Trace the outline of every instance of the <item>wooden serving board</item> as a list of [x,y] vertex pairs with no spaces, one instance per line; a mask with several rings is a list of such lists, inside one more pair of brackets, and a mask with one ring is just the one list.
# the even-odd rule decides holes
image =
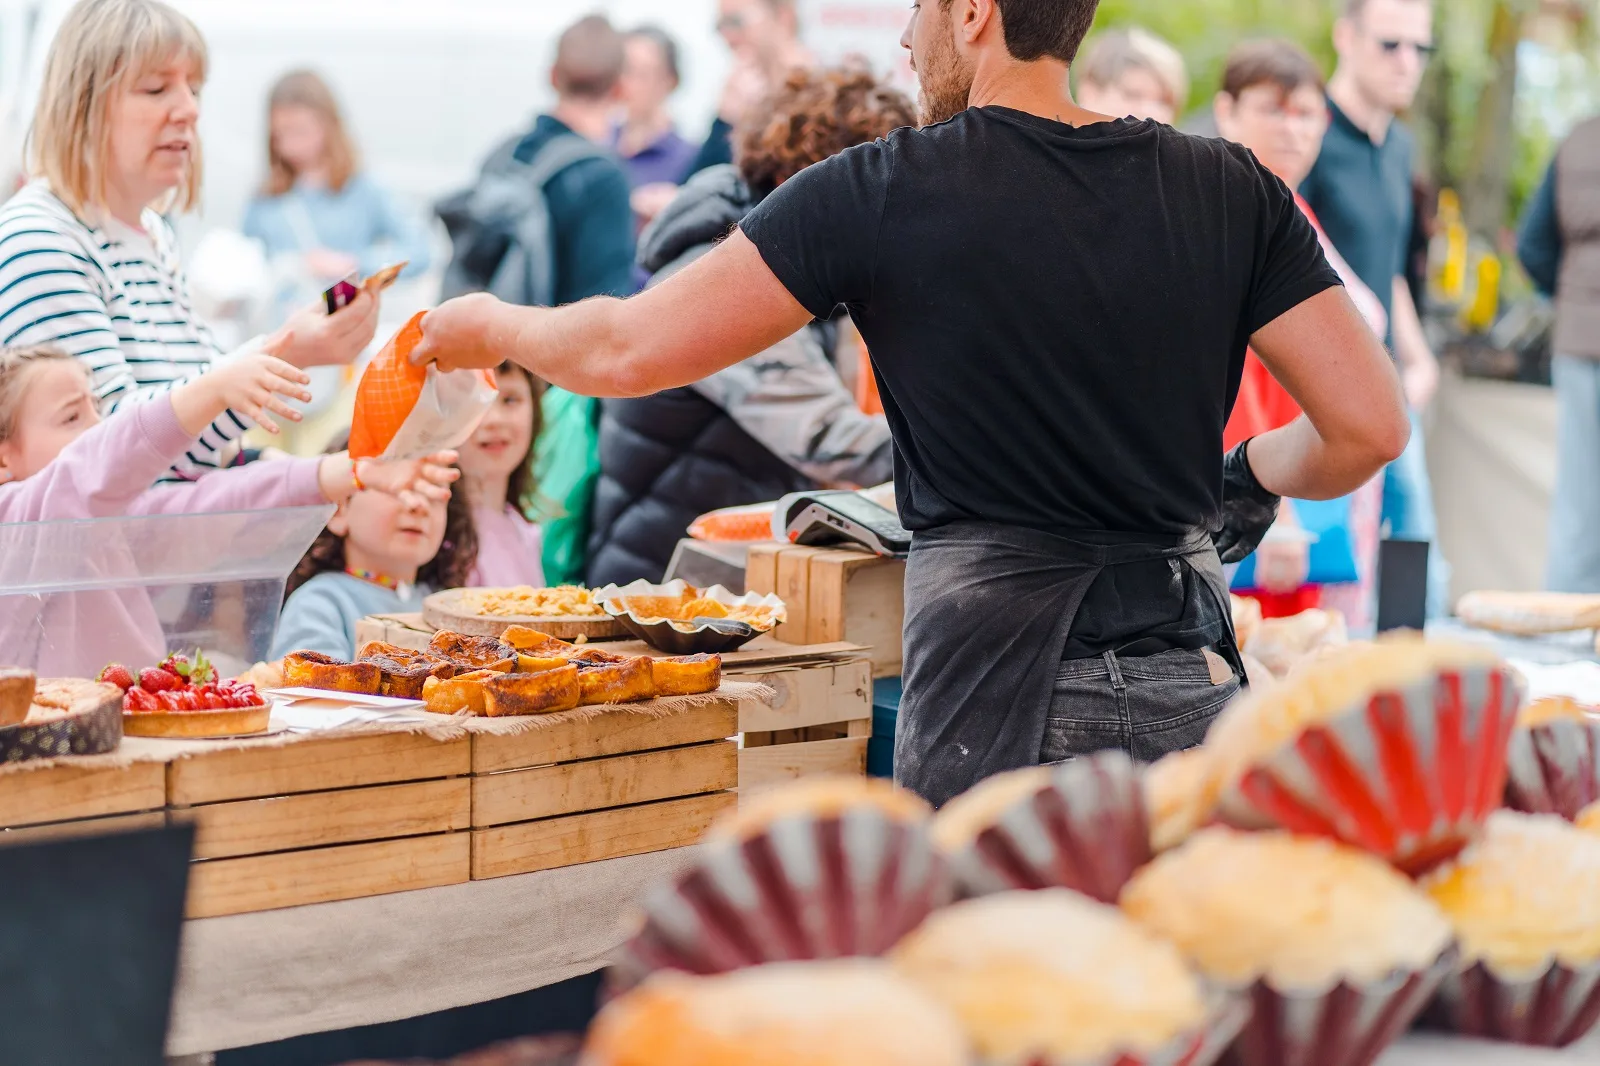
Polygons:
[[571,641],[581,638],[591,641],[608,640],[627,636],[627,631],[619,621],[608,616],[599,618],[582,617],[487,616],[471,612],[463,602],[464,589],[453,589],[431,595],[423,601],[423,621],[437,630],[446,630],[469,636],[499,637],[511,626],[528,627],[560,640]]

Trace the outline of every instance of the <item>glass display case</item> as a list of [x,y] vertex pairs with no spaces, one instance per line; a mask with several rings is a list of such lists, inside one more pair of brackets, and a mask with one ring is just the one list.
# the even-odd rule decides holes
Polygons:
[[107,662],[123,662],[136,669],[153,664],[168,652],[203,649],[227,676],[266,658],[278,620],[287,579],[334,511],[330,506],[247,512],[0,524],[0,664],[32,668],[42,676],[95,676]]

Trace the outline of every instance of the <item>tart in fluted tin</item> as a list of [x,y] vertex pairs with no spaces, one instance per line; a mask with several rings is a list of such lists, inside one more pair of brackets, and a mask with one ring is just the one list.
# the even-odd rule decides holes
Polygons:
[[1508,748],[1508,773],[1505,794],[1505,806],[1528,813],[1555,814],[1572,821],[1580,811],[1600,800],[1600,712],[1566,697],[1540,699],[1523,709]]
[[1244,833],[1218,827],[1202,831],[1140,872],[1123,892],[1122,909],[1142,925],[1173,942],[1212,984],[1247,998],[1253,1007],[1250,1019],[1222,1061],[1238,1066],[1368,1066],[1409,1027],[1453,965],[1451,927],[1438,907],[1410,880],[1375,856],[1322,838],[1296,837],[1282,832]]
[[970,897],[1004,891],[1067,888],[1114,905],[1125,883],[1152,857],[1151,836],[1140,773],[1130,758],[1120,751],[1102,753],[1053,767],[1035,767],[993,776],[948,804],[934,819],[933,838],[951,862],[959,889]]
[[1491,819],[1483,837],[1454,862],[1430,875],[1423,885],[1453,923],[1461,949],[1461,963],[1448,975],[1428,1016],[1428,1023],[1468,1035],[1530,1045],[1564,1047],[1585,1037],[1600,1021],[1600,838],[1552,815],[1526,815],[1502,810]]
[[82,679],[42,679],[37,682],[26,718],[20,723],[0,728],[0,764],[68,756],[104,754],[115,750],[122,741],[122,692],[116,686]]
[[896,968],[954,1014],[966,1030],[982,1066],[1209,1066],[1237,1033],[1249,1010],[1237,999],[1213,994],[1175,948],[1110,907],[1064,889],[1001,893],[959,903],[934,914],[890,953]]
[[691,867],[674,882],[646,896],[640,932],[625,946],[612,987],[625,988],[655,969],[675,969],[704,975],[772,962],[880,955],[951,897],[953,890],[948,866],[931,841],[931,809],[917,796],[878,780],[821,777],[758,794],[713,829],[698,850]]
[[1278,829],[1331,838],[1365,849],[1415,874],[1458,854],[1501,803],[1505,784],[1507,747],[1523,691],[1523,679],[1486,648],[1411,638],[1348,646],[1309,663],[1275,689],[1245,696],[1225,709],[1207,739],[1217,820],[1242,829]]

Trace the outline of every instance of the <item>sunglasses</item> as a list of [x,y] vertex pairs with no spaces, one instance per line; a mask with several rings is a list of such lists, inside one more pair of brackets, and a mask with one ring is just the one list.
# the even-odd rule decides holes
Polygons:
[[1386,55],[1397,55],[1403,49],[1408,48],[1414,51],[1420,59],[1426,61],[1432,58],[1438,51],[1438,46],[1431,43],[1425,43],[1395,39],[1378,39],[1377,43]]

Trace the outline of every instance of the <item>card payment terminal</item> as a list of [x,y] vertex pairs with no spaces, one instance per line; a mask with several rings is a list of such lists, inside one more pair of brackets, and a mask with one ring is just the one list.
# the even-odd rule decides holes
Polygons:
[[774,514],[774,536],[794,544],[819,547],[850,545],[860,546],[880,556],[905,557],[911,549],[911,533],[901,526],[895,514],[854,491],[816,491],[789,495],[780,500]]

